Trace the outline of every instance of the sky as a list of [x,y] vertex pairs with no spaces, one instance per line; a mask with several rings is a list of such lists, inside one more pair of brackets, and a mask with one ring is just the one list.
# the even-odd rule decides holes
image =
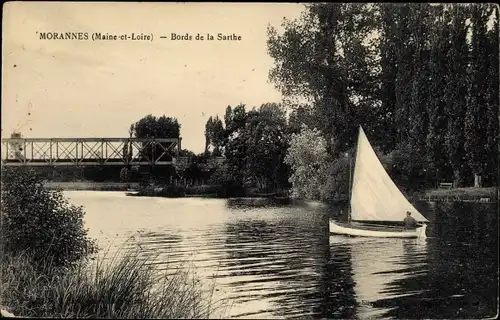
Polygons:
[[[198,153],[203,151],[205,143],[204,128],[209,116],[223,116],[228,105],[235,106],[243,102],[250,108],[266,102],[281,102],[282,96],[267,79],[274,60],[267,55],[266,32],[268,24],[279,27],[284,16],[290,19],[298,17],[304,8],[302,4],[286,3],[257,4],[226,3],[123,3],[9,2],[4,5],[2,32],[2,138],[8,138],[15,129],[28,138],[115,137],[127,137],[130,124],[149,114],[177,117],[181,125],[182,147]],[[153,35],[153,41],[40,40],[41,32],[88,32],[90,38],[94,32],[121,35],[144,34]],[[171,41],[171,33],[196,35],[217,34],[235,34],[242,37],[242,41]]]

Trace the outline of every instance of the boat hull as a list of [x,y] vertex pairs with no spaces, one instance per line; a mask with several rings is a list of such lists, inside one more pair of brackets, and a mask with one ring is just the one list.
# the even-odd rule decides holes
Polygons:
[[385,228],[382,226],[374,228],[375,227],[365,227],[361,225],[358,226],[349,224],[344,224],[332,221],[330,221],[330,234],[334,234],[351,236],[364,237],[389,238],[426,238],[426,226],[425,224],[418,228],[417,229],[409,230],[401,228]]

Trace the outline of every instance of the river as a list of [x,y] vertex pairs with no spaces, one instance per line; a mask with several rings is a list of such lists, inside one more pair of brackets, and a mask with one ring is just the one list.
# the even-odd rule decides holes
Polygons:
[[97,239],[101,247],[115,249],[131,236],[144,252],[157,254],[159,267],[172,268],[190,260],[204,281],[215,281],[218,296],[232,299],[232,306],[227,316],[238,318],[351,318],[366,319],[391,318],[479,318],[496,316],[498,304],[498,204],[444,203],[416,203],[417,208],[430,220],[426,240],[353,238],[328,235],[328,217],[336,217],[340,208],[316,203],[300,204],[280,203],[262,199],[213,199],[191,198],[172,199],[162,198],[128,197],[122,192],[100,192],[66,191],[71,203],[84,206],[86,213],[85,221],[90,236]]

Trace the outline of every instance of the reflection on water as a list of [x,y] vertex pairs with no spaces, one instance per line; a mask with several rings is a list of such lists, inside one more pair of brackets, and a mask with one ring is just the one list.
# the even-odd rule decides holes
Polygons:
[[92,236],[97,238],[102,246],[115,248],[132,235],[145,255],[155,255],[158,266],[170,270],[180,267],[187,259],[195,266],[198,274],[208,282],[216,280],[217,296],[231,298],[233,303],[230,315],[237,318],[358,318],[362,319],[391,318],[478,318],[496,315],[498,282],[498,223],[496,205],[448,204],[431,205],[417,204],[431,223],[427,230],[429,238],[425,241],[410,239],[377,239],[330,236],[328,232],[328,216],[337,213],[339,209],[313,203],[298,204],[285,200],[247,199],[174,199],[125,197],[123,193],[97,192],[67,192],[73,203],[84,205],[87,213],[86,222]]

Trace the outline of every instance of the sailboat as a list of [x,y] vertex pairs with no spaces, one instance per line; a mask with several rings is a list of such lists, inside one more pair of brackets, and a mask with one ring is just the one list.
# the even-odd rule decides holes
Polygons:
[[[428,220],[408,201],[392,180],[381,163],[369,142],[361,126],[359,130],[353,179],[349,202],[349,222],[345,223],[329,220],[330,233],[354,236],[393,238],[425,238]],[[419,225],[416,229],[403,229],[402,222],[408,211]],[[396,222],[400,223],[397,227],[389,224]]]

